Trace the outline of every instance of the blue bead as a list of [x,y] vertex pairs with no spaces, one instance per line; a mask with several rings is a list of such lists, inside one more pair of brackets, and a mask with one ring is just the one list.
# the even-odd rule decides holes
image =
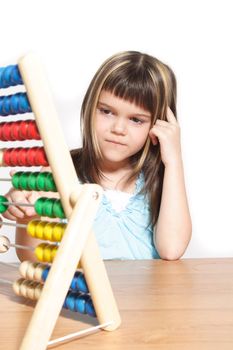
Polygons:
[[23,83],[19,70],[17,65],[8,65],[10,66],[0,68],[0,88],[6,88],[12,86],[18,85]]
[[48,266],[49,267],[45,267],[47,268],[43,270],[42,276],[42,280],[45,281],[47,279],[49,271],[50,271],[50,267]]
[[23,84],[23,83],[19,70],[17,65],[13,66],[11,73],[11,80],[10,78],[11,83],[15,85],[22,84]]
[[71,289],[75,291],[76,289],[77,291],[76,285],[77,287],[77,278],[75,274],[74,276],[71,283],[70,288]]
[[3,108],[3,99],[0,98],[0,115],[3,115],[2,106]]
[[9,115],[11,113],[10,98],[9,100],[8,96],[5,96],[3,100],[3,106],[2,108],[4,115]]
[[13,95],[12,94],[10,98],[11,102],[11,112],[12,114],[16,114],[19,108],[19,98],[18,100],[17,96]]
[[70,292],[69,292],[66,298],[66,305],[68,309],[72,311],[76,311],[75,302],[75,297],[74,293]]
[[80,272],[78,277],[77,279],[77,283],[78,289],[84,293],[88,293],[89,292],[88,287],[86,283],[85,278],[83,274],[83,273]]
[[19,102],[19,113],[25,113],[31,111],[30,109],[29,102],[27,98],[27,95],[24,93],[20,93],[18,94]]
[[2,82],[3,70],[4,69],[0,67],[0,88],[4,87],[1,85],[3,85]]
[[81,294],[77,296],[75,302],[75,308],[77,312],[84,314],[86,314],[86,301],[88,296],[84,294]]
[[89,298],[86,303],[86,312],[89,316],[94,317],[96,317],[96,315],[93,303],[90,297]]
[[14,66],[9,66],[5,68],[2,81],[4,86],[2,87],[9,87],[11,85],[10,82],[12,67]]

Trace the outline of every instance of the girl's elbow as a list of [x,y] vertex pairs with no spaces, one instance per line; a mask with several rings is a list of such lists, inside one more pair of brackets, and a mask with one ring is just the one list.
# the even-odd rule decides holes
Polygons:
[[181,253],[175,250],[169,249],[171,250],[167,250],[159,253],[161,259],[169,261],[172,261],[179,260],[182,256],[184,252]]
[[190,233],[185,241],[186,242],[182,242],[174,243],[168,246],[159,247],[158,252],[161,258],[161,259],[170,261],[179,260],[184,254],[187,248],[191,238],[191,231]]

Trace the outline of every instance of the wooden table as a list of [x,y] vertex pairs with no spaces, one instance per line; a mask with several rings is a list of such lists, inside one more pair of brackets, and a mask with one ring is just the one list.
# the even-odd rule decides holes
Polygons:
[[[187,259],[171,262],[158,260],[150,261],[107,261],[106,265],[122,318],[122,327],[113,332],[100,331],[96,333],[73,341],[60,346],[59,349],[118,350],[158,349],[163,350],[190,350],[197,349],[224,350],[233,349],[233,258],[231,259]],[[17,350],[33,310],[33,302],[21,298],[14,295],[10,286],[0,283],[0,303],[1,307],[0,326],[0,350]],[[72,317],[70,312],[63,312],[59,318],[52,338],[59,337],[93,325],[93,319],[82,317],[78,314]],[[0,277],[15,280],[18,274],[17,270],[0,265]]]

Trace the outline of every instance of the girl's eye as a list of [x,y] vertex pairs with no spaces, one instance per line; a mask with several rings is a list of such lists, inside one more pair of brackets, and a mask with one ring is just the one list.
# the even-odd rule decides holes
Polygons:
[[140,119],[136,117],[132,117],[131,120],[136,124],[140,124],[138,125],[143,124],[143,120]]
[[99,111],[104,114],[107,115],[108,115],[112,114],[111,110],[110,110],[106,108],[99,108]]

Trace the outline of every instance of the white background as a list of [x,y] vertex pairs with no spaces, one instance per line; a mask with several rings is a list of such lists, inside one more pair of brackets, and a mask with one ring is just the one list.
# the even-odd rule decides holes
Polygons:
[[[171,66],[176,74],[178,85],[178,116],[182,132],[182,145],[187,189],[193,223],[193,237],[184,257],[227,257],[233,255],[232,221],[233,193],[232,151],[233,147],[232,108],[233,55],[232,50],[233,14],[231,8],[232,2],[224,0],[218,1],[168,1],[136,0],[98,1],[46,0],[34,1],[28,0],[12,1],[0,1],[1,14],[0,27],[1,31],[0,66],[15,64],[20,57],[28,52],[33,51],[39,55],[46,69],[54,99],[69,148],[80,147],[79,115],[82,99],[91,78],[101,63],[112,54],[124,50],[138,50],[155,56]],[[5,227],[0,230],[14,240],[14,230]],[[10,261],[15,259],[13,249],[0,259]],[[9,187],[1,182],[1,194],[5,193]],[[9,169],[1,169],[0,177],[7,175]],[[1,141],[1,148],[5,146]]]

